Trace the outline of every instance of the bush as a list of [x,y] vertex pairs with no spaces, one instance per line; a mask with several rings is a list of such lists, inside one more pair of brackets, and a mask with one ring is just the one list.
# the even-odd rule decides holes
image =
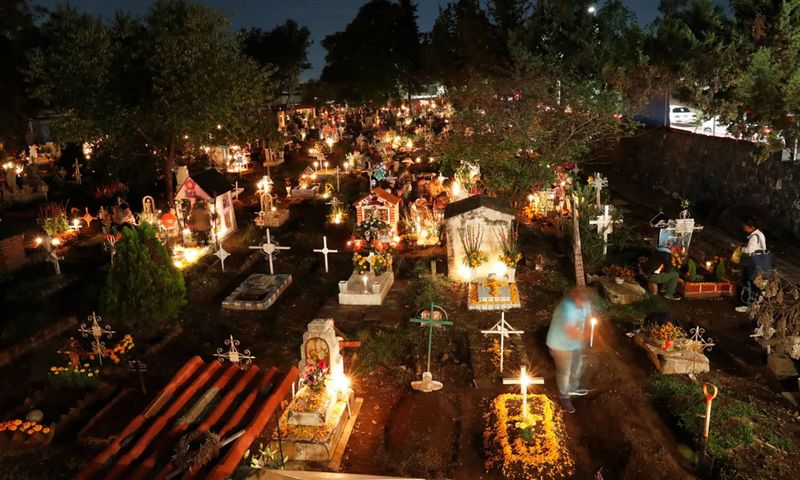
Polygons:
[[121,237],[116,244],[116,253],[114,263],[109,271],[101,298],[102,311],[122,328],[139,332],[145,336],[153,336],[173,324],[179,311],[186,303],[186,288],[182,274],[174,266],[169,254],[157,238],[152,226],[145,224],[136,229],[124,228]]

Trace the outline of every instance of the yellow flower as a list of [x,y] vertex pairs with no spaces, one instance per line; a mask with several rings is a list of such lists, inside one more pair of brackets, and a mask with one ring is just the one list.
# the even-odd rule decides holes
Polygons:
[[90,372],[86,375],[89,377],[93,377],[94,375],[94,374]]

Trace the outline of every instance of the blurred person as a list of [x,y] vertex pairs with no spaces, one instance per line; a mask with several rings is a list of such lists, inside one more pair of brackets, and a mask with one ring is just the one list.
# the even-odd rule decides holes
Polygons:
[[575,413],[575,408],[570,398],[574,396],[584,396],[588,394],[588,390],[579,388],[582,366],[582,356],[585,340],[585,330],[591,316],[593,291],[585,287],[579,287],[571,290],[555,309],[548,331],[546,343],[554,360],[556,368],[556,381],[559,392],[559,399],[562,406],[567,413]]

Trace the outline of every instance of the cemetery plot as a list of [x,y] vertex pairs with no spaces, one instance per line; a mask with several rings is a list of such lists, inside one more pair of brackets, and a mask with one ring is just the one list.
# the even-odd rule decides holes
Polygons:
[[292,282],[292,276],[285,274],[268,275],[262,274],[251,274],[248,278],[243,281],[230,295],[223,300],[222,305],[222,309],[235,310],[267,310],[288,287]]

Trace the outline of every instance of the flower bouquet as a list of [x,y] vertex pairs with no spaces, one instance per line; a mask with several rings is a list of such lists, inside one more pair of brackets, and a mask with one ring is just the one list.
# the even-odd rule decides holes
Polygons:
[[481,250],[483,234],[480,228],[474,228],[470,225],[460,230],[460,240],[465,254],[461,261],[470,269],[474,269],[488,261],[488,257],[486,253]]
[[603,272],[610,277],[612,277],[618,284],[622,284],[626,282],[635,282],[635,275],[632,269],[616,264],[610,266],[603,269]]
[[664,350],[667,351],[671,350],[674,346],[677,340],[685,338],[686,334],[682,328],[670,322],[667,322],[661,325],[653,325],[647,328],[647,335],[651,341]]
[[353,260],[354,272],[360,275],[364,275],[368,273],[370,268],[370,263],[368,255],[363,255],[357,252],[353,253]]
[[391,256],[387,253],[382,253],[375,251],[371,258],[371,268],[373,272],[376,276],[382,275],[384,273],[389,270],[389,268],[391,261]]
[[309,386],[310,389],[314,391],[319,391],[324,387],[325,379],[328,369],[325,360],[314,361],[313,359],[307,359],[305,368],[301,375],[304,384]]
[[517,263],[521,260],[522,254],[519,249],[519,232],[512,222],[506,231],[500,231],[496,232],[497,239],[501,247],[502,252],[499,258],[508,268],[516,268]]

